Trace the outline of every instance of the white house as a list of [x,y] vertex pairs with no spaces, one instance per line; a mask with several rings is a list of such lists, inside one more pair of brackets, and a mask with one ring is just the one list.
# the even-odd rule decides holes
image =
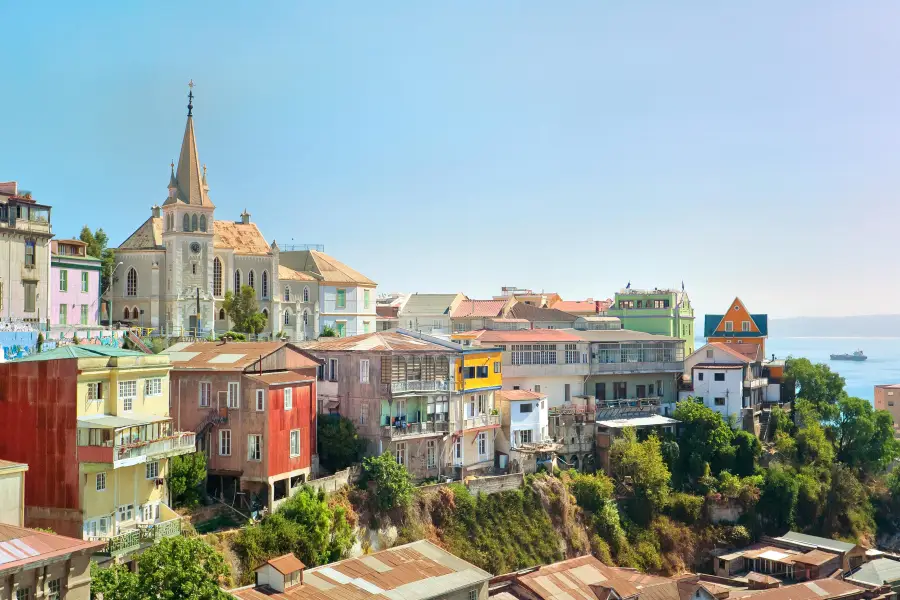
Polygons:
[[548,429],[549,403],[545,394],[524,390],[507,390],[495,392],[495,402],[500,413],[501,428],[495,441],[495,448],[502,454],[508,454],[511,472],[534,472],[541,454],[550,452],[554,449],[550,443]]
[[756,358],[742,353],[734,346],[718,342],[711,342],[697,350],[684,361],[686,387],[679,391],[679,401],[691,397],[722,414],[726,418],[733,416],[749,430],[747,418],[756,416],[760,410],[768,382],[766,378],[761,376],[761,364]]

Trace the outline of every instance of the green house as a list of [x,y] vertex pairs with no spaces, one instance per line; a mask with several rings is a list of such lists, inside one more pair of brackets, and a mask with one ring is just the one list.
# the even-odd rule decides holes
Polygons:
[[615,294],[614,302],[607,312],[609,316],[617,317],[621,320],[623,329],[682,338],[685,342],[684,353],[687,357],[695,351],[694,312],[687,294],[684,290],[663,289],[643,290],[627,288]]

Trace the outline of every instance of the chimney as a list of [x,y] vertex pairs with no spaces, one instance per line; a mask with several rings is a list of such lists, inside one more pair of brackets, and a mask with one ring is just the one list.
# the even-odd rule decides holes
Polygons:
[[243,212],[241,214],[241,223],[244,224],[250,224],[250,219],[251,215],[247,212],[246,207]]
[[151,213],[153,218],[160,218],[161,214],[161,210],[159,206],[155,205],[151,207]]

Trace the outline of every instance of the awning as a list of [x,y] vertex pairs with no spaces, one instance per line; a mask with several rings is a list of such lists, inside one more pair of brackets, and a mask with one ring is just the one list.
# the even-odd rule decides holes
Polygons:
[[130,413],[126,416],[102,415],[97,415],[85,416],[77,420],[77,427],[82,428],[109,429],[147,425],[153,423],[172,420],[170,416],[148,415],[134,413]]

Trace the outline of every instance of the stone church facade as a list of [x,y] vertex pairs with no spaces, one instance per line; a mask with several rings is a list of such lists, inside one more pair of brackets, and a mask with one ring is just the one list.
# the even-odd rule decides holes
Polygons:
[[[282,253],[275,242],[268,244],[246,209],[235,222],[216,218],[216,208],[210,198],[205,166],[201,167],[198,153],[191,104],[189,111],[178,163],[172,165],[167,196],[161,206],[152,206],[150,216],[116,250],[116,268],[106,300],[111,303],[112,321],[134,326],[149,327],[166,334],[189,334],[205,336],[226,331],[232,327],[222,306],[226,293],[248,285],[254,288],[260,308],[268,317],[265,333],[282,334],[293,340],[315,339],[324,325],[320,320],[320,289],[330,286],[331,271],[316,269],[319,264],[340,265],[339,273],[348,278],[341,284],[355,295],[358,288],[372,297],[371,316],[360,317],[375,324],[375,282],[321,252],[314,250],[294,250]],[[288,268],[283,262],[304,266],[305,270]],[[345,334],[361,333],[354,324]]]

